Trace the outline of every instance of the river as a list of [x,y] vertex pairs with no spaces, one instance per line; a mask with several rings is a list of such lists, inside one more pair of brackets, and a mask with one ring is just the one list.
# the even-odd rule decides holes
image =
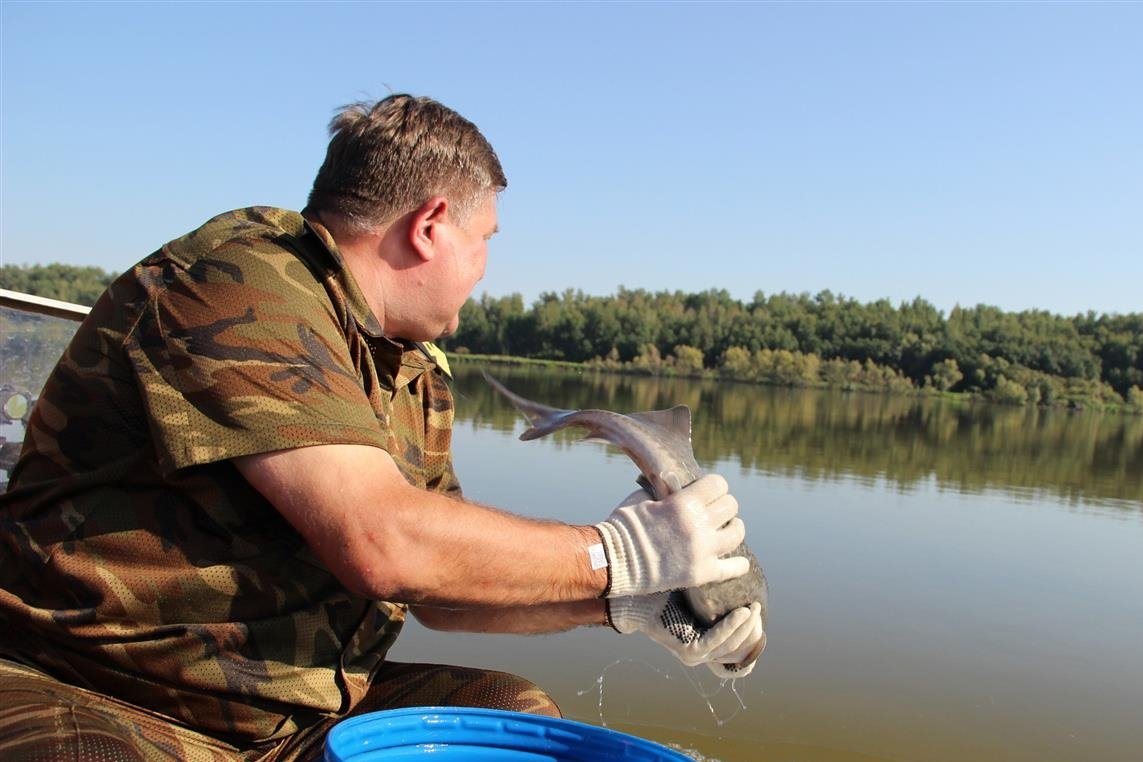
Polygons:
[[[698,759],[775,761],[1122,760],[1138,754],[1143,689],[1143,417],[967,404],[903,396],[779,389],[740,384],[497,367],[489,369],[522,395],[560,407],[603,407],[627,412],[688,404],[693,411],[695,454],[706,469],[723,473],[740,503],[750,545],[763,563],[771,586],[767,649],[752,676],[725,687],[704,669],[687,670],[651,641],[597,627],[533,637],[435,633],[411,621],[389,655],[398,661],[438,661],[503,669],[530,677],[550,692],[568,717],[625,730],[683,749]],[[624,455],[562,435],[528,443],[516,440],[525,423],[481,380],[476,364],[456,362],[455,462],[467,497],[521,513],[579,523],[599,521],[633,488],[634,468]]]

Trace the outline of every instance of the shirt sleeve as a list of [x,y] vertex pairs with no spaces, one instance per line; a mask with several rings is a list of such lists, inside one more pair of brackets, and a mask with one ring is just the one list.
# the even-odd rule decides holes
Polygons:
[[166,473],[185,467],[257,453],[321,444],[362,444],[385,448],[387,441],[360,381],[343,326],[324,287],[293,253],[269,241],[241,241],[226,244],[186,266],[167,260],[148,270],[150,300],[127,339],[126,350],[134,366],[160,468]]

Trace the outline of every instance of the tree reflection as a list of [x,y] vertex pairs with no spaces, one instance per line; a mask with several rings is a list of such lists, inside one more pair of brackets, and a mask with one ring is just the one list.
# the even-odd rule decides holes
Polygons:
[[[488,369],[521,395],[561,408],[597,407],[626,412],[689,405],[694,415],[693,441],[696,455],[702,464],[731,463],[762,472],[797,475],[812,480],[852,477],[887,480],[906,490],[934,480],[940,488],[971,492],[996,488],[1021,494],[1044,491],[1072,501],[1124,501],[1125,508],[1143,507],[1143,417],[968,403],[902,395],[791,389],[722,382],[620,375],[580,370],[497,366]],[[459,419],[510,433],[520,422],[515,411],[484,382],[475,364],[455,363]]]

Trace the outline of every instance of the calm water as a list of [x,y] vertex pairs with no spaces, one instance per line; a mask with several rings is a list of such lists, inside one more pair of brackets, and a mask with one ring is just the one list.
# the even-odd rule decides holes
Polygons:
[[[736,687],[744,707],[705,670],[685,670],[650,640],[597,628],[539,637],[439,634],[410,623],[391,653],[394,659],[477,664],[524,674],[550,690],[569,717],[624,729],[719,760],[1114,760],[1138,758],[1143,693],[1143,418],[953,404],[876,395],[803,392],[738,385],[497,369],[496,374],[523,395],[563,407],[597,406],[627,411],[689,404],[694,412],[695,451],[701,464],[725,474],[742,506],[750,544],[766,568],[771,585],[769,645],[754,673]],[[600,520],[633,487],[634,470],[625,456],[566,437],[527,443],[516,441],[524,423],[481,380],[474,367],[457,364],[456,464],[468,496],[522,513],[582,523]]]

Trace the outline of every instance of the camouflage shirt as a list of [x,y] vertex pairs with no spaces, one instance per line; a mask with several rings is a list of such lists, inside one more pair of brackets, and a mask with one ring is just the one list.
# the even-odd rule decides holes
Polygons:
[[149,256],[113,283],[85,320],[46,385],[28,426],[24,449],[0,506],[0,652],[33,663],[65,680],[150,708],[207,732],[252,741],[284,736],[316,720],[344,714],[360,699],[404,622],[405,607],[398,602],[376,602],[351,594],[321,565],[292,526],[242,478],[229,459],[244,455],[321,444],[353,443],[387,449],[408,481],[422,488],[460,495],[450,459],[453,400],[442,373],[421,348],[386,339],[325,228],[296,213],[267,207],[223,214]]

